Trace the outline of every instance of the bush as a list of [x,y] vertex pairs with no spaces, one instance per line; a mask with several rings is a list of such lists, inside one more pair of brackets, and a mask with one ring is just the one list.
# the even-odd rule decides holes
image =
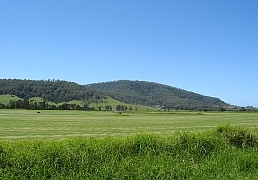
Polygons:
[[253,134],[249,133],[249,131],[240,127],[232,127],[228,125],[226,126],[221,126],[217,128],[217,133],[228,141],[229,144],[234,146],[238,148],[247,148],[256,147],[258,146],[258,142],[257,138],[258,137]]

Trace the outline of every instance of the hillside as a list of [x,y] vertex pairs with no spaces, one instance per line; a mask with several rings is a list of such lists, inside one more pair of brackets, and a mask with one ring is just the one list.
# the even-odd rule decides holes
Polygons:
[[[127,108],[132,107],[132,110],[143,111],[150,110],[154,111],[158,109],[140,105],[130,104],[125,103],[112,98],[106,97],[104,93],[94,90],[90,87],[83,85],[79,85],[75,83],[71,82],[55,80],[41,81],[30,80],[4,79],[0,79],[0,108],[6,106],[10,105],[10,101],[15,102],[19,100],[25,101],[14,104],[11,107],[15,108],[17,106],[30,109],[45,109],[47,105],[51,109],[76,109],[75,106],[83,107],[86,103],[89,108],[99,109],[100,106],[102,110],[106,109],[107,105],[115,109],[117,105],[127,106]],[[26,100],[30,102],[30,105],[26,104],[26,108],[25,106]],[[67,107],[62,107],[65,103]],[[68,104],[75,105],[73,106],[68,106]]]
[[163,106],[167,108],[174,109],[190,109],[209,108],[213,109],[213,108],[227,105],[226,103],[217,98],[202,95],[192,92],[173,87],[165,85],[152,82],[138,81],[121,80],[117,81],[98,83],[90,84],[88,85],[96,90],[105,92],[111,97],[118,100],[128,103],[135,104],[140,104],[150,106],[161,107]]
[[8,79],[0,79],[0,95],[7,95],[24,99],[28,99],[38,97],[46,101],[58,104],[59,103],[75,101],[82,101],[88,104],[100,103],[99,102],[108,96],[116,100],[133,105],[141,105],[172,109],[201,109],[205,108],[214,109],[221,106],[226,106],[226,103],[217,98],[205,96],[199,94],[173,87],[152,82],[140,81],[134,81],[124,80],[84,85],[80,85],[76,83],[72,82],[57,80],[30,80]]
[[43,98],[45,100],[51,101],[55,103],[66,102],[74,100],[79,100],[100,99],[104,94],[100,92],[89,87],[80,85],[73,82],[64,81],[58,80],[30,80],[8,79],[0,79],[0,95],[8,94],[18,96],[19,98],[26,99],[37,97]]
[[4,95],[0,95],[0,103],[4,104],[5,105],[9,104],[10,101],[17,101],[22,99],[14,95],[6,94]]

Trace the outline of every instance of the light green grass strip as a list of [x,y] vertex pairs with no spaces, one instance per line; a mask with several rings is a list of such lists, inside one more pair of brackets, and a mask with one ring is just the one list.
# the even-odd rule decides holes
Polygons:
[[97,111],[93,112],[81,111],[69,111],[47,110],[43,111],[31,110],[16,110],[0,109],[0,139],[8,140],[27,139],[63,139],[72,137],[91,136],[97,137],[110,136],[120,137],[140,133],[150,133],[164,135],[171,135],[176,132],[183,131],[199,132],[200,131],[209,130],[221,125],[229,124],[235,126],[240,126],[252,128],[258,128],[258,113],[210,113],[188,112],[158,113],[154,112],[144,113],[130,112],[119,115],[113,112],[101,112]]

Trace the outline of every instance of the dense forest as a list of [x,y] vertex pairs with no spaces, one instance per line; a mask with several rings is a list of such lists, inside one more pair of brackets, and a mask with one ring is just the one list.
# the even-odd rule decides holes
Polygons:
[[86,86],[79,85],[73,82],[64,81],[58,80],[29,80],[9,79],[0,79],[0,94],[8,94],[15,95],[19,97],[24,99],[28,99],[34,97],[40,97],[47,101],[51,101],[55,103],[66,102],[74,100],[86,100],[94,98],[95,99],[100,99],[103,97],[103,93]]
[[[187,109],[194,110],[206,108],[212,110],[229,105],[217,98],[202,95],[188,91],[173,87],[152,82],[140,81],[134,81],[124,80],[84,85],[80,85],[76,83],[72,82],[57,80],[31,80],[9,79],[0,79],[0,94],[8,94],[15,95],[25,100],[25,106],[27,99],[35,97],[41,97],[44,101],[57,103],[64,102],[68,102],[74,100],[78,100],[83,101],[87,104],[93,103],[108,96],[117,100],[127,103],[144,105],[167,109]],[[44,108],[44,103],[39,105]],[[72,110],[75,107],[71,107]]]
[[140,81],[119,80],[121,81],[116,81],[100,83],[96,83],[88,85],[88,86],[100,91],[107,93],[111,97],[120,101],[128,103],[140,104],[144,105],[174,109],[200,109],[205,108],[214,109],[218,108],[229,105],[217,98],[202,95],[188,91],[173,87],[152,82]]

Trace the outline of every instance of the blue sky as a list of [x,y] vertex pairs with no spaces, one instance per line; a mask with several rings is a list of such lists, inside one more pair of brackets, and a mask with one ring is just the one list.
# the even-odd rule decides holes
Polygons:
[[141,80],[161,83],[168,85],[210,96],[217,97],[230,104],[242,106],[252,105],[258,107],[258,1],[254,0],[135,0],[46,0],[42,1],[28,0],[0,0],[0,53],[1,71],[0,78],[37,79],[57,79],[71,81],[81,84],[85,84],[125,79],[132,80]]

